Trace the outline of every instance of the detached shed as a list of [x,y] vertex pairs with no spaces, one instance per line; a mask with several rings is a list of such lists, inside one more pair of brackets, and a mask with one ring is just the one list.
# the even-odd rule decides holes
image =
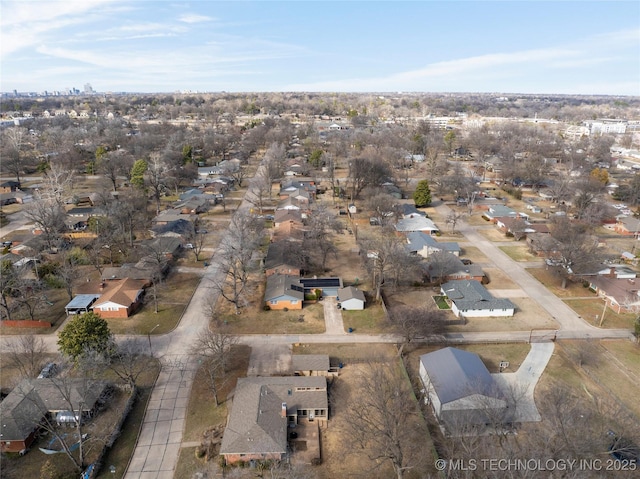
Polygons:
[[364,294],[362,291],[352,286],[349,286],[344,288],[339,289],[337,295],[337,299],[341,309],[346,310],[364,310],[366,301]]

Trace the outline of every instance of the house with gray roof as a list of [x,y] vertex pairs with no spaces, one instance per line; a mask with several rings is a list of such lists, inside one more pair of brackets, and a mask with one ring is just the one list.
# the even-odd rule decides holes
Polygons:
[[95,408],[107,386],[107,382],[81,378],[65,379],[23,379],[0,404],[0,451],[5,452],[19,452],[27,448],[32,444],[36,437],[40,422],[47,416],[51,416],[51,420],[55,420],[56,414],[65,412],[73,411],[73,416],[83,417],[90,414]]
[[454,280],[446,283],[441,286],[441,293],[447,296],[449,302],[452,310],[456,317],[506,317],[513,316],[515,312],[515,306],[509,299],[503,298],[495,298],[491,294],[479,281],[473,280]]
[[296,355],[295,353],[292,357],[292,370],[296,376],[325,376],[329,375],[330,367],[330,359],[328,355],[324,354],[302,354]]
[[297,310],[302,309],[304,297],[304,287],[300,282],[300,278],[296,276],[292,276],[279,274],[274,274],[267,277],[264,300],[266,306],[273,310],[280,310],[285,309]]
[[407,235],[408,250],[412,253],[427,258],[432,254],[436,252],[443,251],[448,252],[458,257],[462,251],[457,242],[439,242],[430,235],[422,232],[409,232]]
[[429,234],[437,234],[440,230],[431,219],[430,219],[418,214],[413,214],[398,221],[395,227],[396,231],[404,233],[411,232],[423,232]]
[[298,242],[286,240],[270,243],[264,263],[266,276],[270,276],[274,274],[299,276],[302,274],[303,258],[303,252]]
[[425,403],[430,404],[438,420],[452,432],[459,432],[469,426],[482,425],[495,422],[496,418],[508,423],[510,418],[507,400],[478,355],[456,348],[448,347],[420,356],[419,373],[425,389]]
[[327,382],[324,376],[290,376],[288,377],[253,377],[239,378],[237,384],[229,417],[220,448],[220,454],[227,464],[252,461],[281,460],[286,456],[288,449],[288,427],[302,423],[309,424],[314,423],[320,426],[326,426],[328,414]]
[[363,292],[360,290],[352,286],[342,288],[337,291],[337,300],[339,305],[341,309],[346,310],[363,310],[365,307],[366,300]]

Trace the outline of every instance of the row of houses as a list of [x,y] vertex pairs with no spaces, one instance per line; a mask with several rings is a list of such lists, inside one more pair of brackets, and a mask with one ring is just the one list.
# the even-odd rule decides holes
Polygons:
[[266,285],[263,304],[271,310],[302,310],[305,299],[314,301],[324,296],[338,297],[343,309],[364,309],[365,297],[361,290],[353,287],[343,287],[342,280],[336,277],[312,278],[304,278],[305,253],[302,247],[305,231],[304,221],[311,213],[310,206],[316,197],[316,184],[312,180],[288,181],[282,184],[279,194],[280,199],[273,216],[274,225],[269,246],[263,263],[266,279]]

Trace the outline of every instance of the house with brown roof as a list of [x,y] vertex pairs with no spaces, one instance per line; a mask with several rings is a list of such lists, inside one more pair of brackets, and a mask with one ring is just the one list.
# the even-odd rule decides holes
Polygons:
[[121,280],[113,280],[105,284],[105,288],[100,297],[93,305],[93,312],[104,318],[126,318],[130,316],[141,306],[144,293],[145,280],[136,280],[129,278]]
[[598,275],[589,278],[589,287],[605,300],[607,306],[617,313],[632,312],[640,308],[640,278],[619,278],[608,275]]
[[290,224],[302,227],[303,226],[302,215],[299,210],[292,210],[284,209],[275,211],[274,216],[274,226],[278,227],[285,223],[290,223]]
[[286,240],[270,243],[265,260],[265,273],[267,277],[275,274],[300,276],[302,274],[303,262],[303,253],[300,247],[300,244],[294,241]]
[[288,377],[247,377],[238,379],[229,416],[220,449],[220,454],[227,464],[254,461],[283,460],[289,452],[289,430],[294,426],[301,424],[317,429],[327,425],[328,417],[327,380],[322,376],[290,376]]

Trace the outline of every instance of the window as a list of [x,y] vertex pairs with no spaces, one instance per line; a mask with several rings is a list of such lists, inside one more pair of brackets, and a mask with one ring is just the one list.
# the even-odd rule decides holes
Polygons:
[[291,304],[293,305],[298,303],[298,300],[291,300]]

